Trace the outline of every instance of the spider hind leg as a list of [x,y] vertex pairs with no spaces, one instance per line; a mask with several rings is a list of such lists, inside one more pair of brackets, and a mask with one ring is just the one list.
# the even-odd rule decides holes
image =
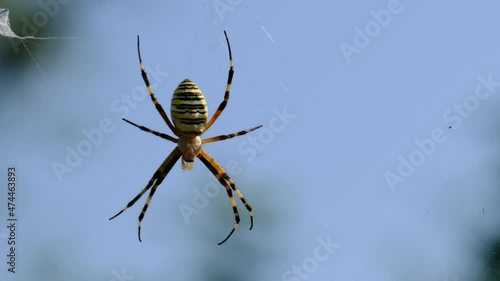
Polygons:
[[114,219],[130,207],[136,203],[148,189],[152,188],[145,204],[138,219],[138,239],[142,242],[140,235],[142,221],[153,196],[157,188],[162,182],[172,168],[180,157],[182,155],[177,147],[169,154],[169,155],[160,166],[149,181],[145,188],[135,197],[119,212],[108,220]]
[[249,212],[250,217],[251,221],[251,225],[250,230],[253,226],[253,216],[252,209],[243,196],[236,187],[234,183],[224,170],[206,151],[202,149],[198,157],[206,166],[212,173],[216,177],[219,182],[226,190],[233,210],[235,221],[233,228],[227,237],[221,242],[218,244],[220,245],[227,241],[234,232],[238,226],[240,221],[239,212],[238,214],[237,206],[232,193],[233,189],[237,195],[244,204]]

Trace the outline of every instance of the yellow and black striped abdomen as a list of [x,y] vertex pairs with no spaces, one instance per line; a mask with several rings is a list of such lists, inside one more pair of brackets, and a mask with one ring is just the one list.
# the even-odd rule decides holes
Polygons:
[[206,102],[204,97],[201,91],[195,83],[188,79],[184,79],[179,85],[174,92],[171,104],[171,114],[174,125],[180,131],[185,134],[195,136],[200,135],[204,132],[206,123],[207,123],[208,113]]

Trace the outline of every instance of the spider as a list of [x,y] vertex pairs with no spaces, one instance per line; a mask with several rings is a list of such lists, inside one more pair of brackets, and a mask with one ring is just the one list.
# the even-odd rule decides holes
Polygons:
[[138,238],[141,243],[141,224],[153,196],[157,188],[163,181],[176,162],[182,157],[182,169],[192,170],[196,156],[200,159],[226,190],[234,213],[235,223],[232,229],[226,238],[217,245],[220,245],[227,241],[239,225],[240,220],[237,206],[232,193],[234,191],[245,206],[249,213],[251,222],[250,231],[253,226],[253,218],[252,209],[236,186],[233,181],[219,164],[202,148],[202,144],[224,140],[243,135],[262,127],[262,125],[230,134],[201,139],[202,135],[210,128],[220,115],[226,106],[229,98],[234,69],[230,44],[226,31],[223,32],[227,43],[230,64],[224,98],[211,118],[207,122],[208,116],[206,101],[201,91],[195,83],[188,79],[183,80],[174,91],[171,103],[171,111],[172,123],[156,98],[143,65],[141,56],[139,36],[137,36],[137,48],[142,77],[155,107],[170,129],[178,138],[173,137],[167,134],[155,131],[122,118],[126,122],[144,131],[148,132],[177,144],[177,145],[160,166],[149,181],[145,188],[136,196],[120,211],[108,220],[114,219],[137,202],[147,190],[151,188],[146,202],[138,218]]

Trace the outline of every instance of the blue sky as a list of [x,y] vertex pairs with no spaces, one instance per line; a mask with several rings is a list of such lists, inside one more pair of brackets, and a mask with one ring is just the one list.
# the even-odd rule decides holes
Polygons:
[[[18,74],[0,67],[4,96],[0,104],[1,152],[1,179],[5,182],[7,167],[17,168],[18,272],[13,277],[2,266],[0,280],[31,280],[37,275],[61,281],[69,276],[107,280],[154,280],[166,276],[181,280],[230,278],[276,280],[463,280],[499,278],[488,272],[487,258],[499,230],[495,169],[498,151],[496,130],[500,87],[500,62],[496,59],[500,44],[497,34],[499,4],[495,1],[432,2],[428,1],[320,1],[309,3],[216,0],[191,3],[148,1],[124,4],[118,1],[56,2],[58,6],[42,7],[34,1],[28,14],[20,14],[11,7],[11,16],[22,17],[35,25],[42,15],[62,26],[46,36],[79,38],[27,42],[40,68],[33,61]],[[171,95],[179,82],[186,78],[195,81],[204,93],[211,114],[223,98],[229,64],[223,31],[228,31],[236,70],[228,106],[206,136],[235,132],[263,124],[263,128],[249,135],[204,146],[207,151],[227,170],[254,209],[255,228],[250,232],[248,214],[241,203],[239,208],[242,222],[227,244],[217,246],[234,223],[227,195],[199,160],[189,173],[176,165],[157,191],[143,222],[141,244],[137,239],[137,218],[144,203],[144,197],[116,219],[107,221],[142,189],[174,145],[122,122],[121,117],[156,130],[171,133],[148,97],[139,70],[136,48],[136,35],[140,35],[143,60],[159,101],[168,109]],[[5,233],[0,232],[2,253],[7,250]],[[18,35],[24,35],[22,22],[12,28]],[[179,210],[193,207],[197,211],[188,216]],[[55,172],[54,165],[64,165],[68,172]],[[5,212],[0,212],[2,224],[6,222]]]

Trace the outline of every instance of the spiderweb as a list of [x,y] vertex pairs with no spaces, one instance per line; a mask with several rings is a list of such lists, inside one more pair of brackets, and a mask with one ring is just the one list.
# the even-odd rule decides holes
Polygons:
[[78,37],[46,37],[24,36],[19,36],[13,32],[10,26],[9,15],[9,10],[4,8],[0,8],[0,36],[13,38],[20,39],[31,39],[40,40],[57,39],[80,38]]
[[25,43],[24,40],[39,40],[60,39],[75,39],[80,37],[46,37],[24,36],[19,36],[11,29],[10,25],[9,14],[9,10],[4,8],[0,8],[0,36],[10,38],[19,39],[22,44],[40,72],[45,78],[45,74]]
[[13,32],[10,27],[9,15],[9,11],[8,9],[0,8],[0,35],[5,36],[3,37],[8,37],[21,39],[21,37],[20,37]]

